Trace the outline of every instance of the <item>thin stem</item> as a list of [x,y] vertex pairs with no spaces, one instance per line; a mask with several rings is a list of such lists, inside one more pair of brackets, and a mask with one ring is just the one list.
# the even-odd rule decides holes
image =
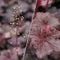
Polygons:
[[26,53],[29,42],[30,33],[33,21],[33,17],[32,16],[32,21],[30,27],[29,34],[27,38],[27,41],[24,54],[23,59],[24,60],[25,60]]
[[[17,34],[18,30],[18,26],[16,26],[16,29],[17,29],[16,32],[16,48],[17,50],[18,44],[17,45],[18,42],[17,37],[18,39]],[[16,50],[16,52],[18,57],[18,52]],[[19,0],[18,1],[18,6],[19,4]],[[16,21],[15,24],[16,25]],[[19,24],[19,23],[18,22],[18,24]]]
[[46,12],[48,8],[48,4],[49,0],[47,0],[47,2],[45,10]]
[[38,7],[41,6],[41,0],[37,0],[35,11],[35,15],[38,10]]

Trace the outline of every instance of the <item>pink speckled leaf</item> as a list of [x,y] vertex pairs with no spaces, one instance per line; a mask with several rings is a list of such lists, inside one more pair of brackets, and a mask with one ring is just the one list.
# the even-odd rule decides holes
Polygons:
[[[50,55],[53,51],[60,52],[60,40],[58,38],[60,37],[60,33],[58,33],[58,31],[55,27],[60,24],[58,21],[58,19],[51,15],[51,14],[47,12],[45,13],[37,13],[35,18],[33,20],[32,26],[30,34],[31,41],[30,44],[30,48],[33,46],[34,47],[36,52],[34,53],[36,54],[38,58],[42,58],[47,55]],[[60,31],[59,30],[59,32],[60,32]]]

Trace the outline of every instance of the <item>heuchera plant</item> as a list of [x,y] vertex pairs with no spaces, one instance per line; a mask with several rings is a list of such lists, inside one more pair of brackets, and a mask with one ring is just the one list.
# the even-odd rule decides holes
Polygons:
[[37,14],[36,12],[36,17],[33,19],[32,26],[30,34],[31,41],[30,44],[30,48],[33,46],[35,50],[35,54],[36,54],[38,58],[42,58],[47,55],[51,54],[53,51],[60,52],[60,40],[58,39],[60,36],[60,31],[56,29],[56,25],[57,27],[60,23],[59,24],[58,19],[51,15],[50,13],[46,12],[45,13],[41,12],[41,14],[39,11]]
[[[30,38],[30,44],[29,46],[32,52],[33,51],[32,53],[34,52],[38,58],[44,58],[46,55],[50,55],[51,53],[53,53],[53,52],[60,52],[60,40],[59,40],[59,37],[60,37],[60,32],[59,29],[57,29],[57,26],[59,26],[60,24],[57,18],[54,17],[54,15],[47,12],[46,12],[48,8],[48,4],[52,3],[52,0],[44,0],[45,1],[45,4],[43,4],[44,3],[43,0],[37,0],[36,9],[35,9],[35,17],[33,18],[33,20],[32,20],[32,26],[31,27],[29,38]],[[38,7],[43,7],[43,5],[47,8],[45,8],[45,12],[42,11],[42,12],[38,12]],[[28,46],[28,41],[27,41],[27,44],[26,47]],[[34,48],[35,50],[33,51],[33,49],[32,48]],[[25,50],[25,53],[26,53],[26,50]],[[25,57],[25,54],[24,54],[24,57]],[[27,48],[26,48],[27,49]],[[24,59],[23,60],[24,60]]]

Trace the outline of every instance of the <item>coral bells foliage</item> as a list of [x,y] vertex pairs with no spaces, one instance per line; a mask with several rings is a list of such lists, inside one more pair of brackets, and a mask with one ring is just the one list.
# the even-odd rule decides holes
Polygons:
[[18,57],[16,53],[15,52],[14,54],[12,50],[3,50],[5,51],[0,51],[0,60],[18,60]]
[[51,54],[53,51],[60,52],[60,40],[58,39],[60,36],[60,31],[56,29],[56,26],[59,25],[58,19],[53,16],[49,13],[45,12],[47,13],[44,13],[40,12],[42,13],[39,12],[35,15],[37,16],[33,19],[31,32],[30,33],[30,37],[31,41],[30,44],[30,48],[32,48],[32,46],[33,46],[36,52],[34,53],[36,54],[38,58],[42,58],[47,55]]

